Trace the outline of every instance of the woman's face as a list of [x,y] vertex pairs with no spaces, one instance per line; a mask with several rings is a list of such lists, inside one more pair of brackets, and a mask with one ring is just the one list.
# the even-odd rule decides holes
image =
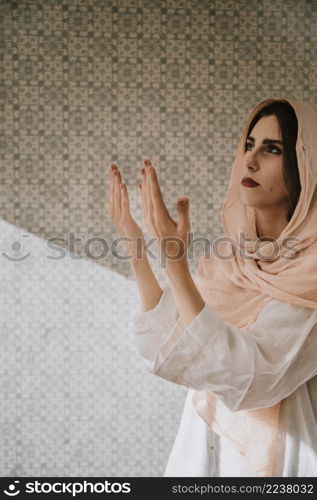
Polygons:
[[[243,204],[254,207],[261,210],[268,209],[276,209],[277,213],[281,211],[286,213],[288,208],[288,193],[285,185],[283,173],[283,144],[277,141],[282,141],[278,120],[274,115],[263,117],[257,122],[246,141],[245,151],[241,158],[240,168],[241,176],[240,183],[240,196]],[[250,187],[241,184],[241,182],[244,177],[250,178],[259,184],[255,187]]]

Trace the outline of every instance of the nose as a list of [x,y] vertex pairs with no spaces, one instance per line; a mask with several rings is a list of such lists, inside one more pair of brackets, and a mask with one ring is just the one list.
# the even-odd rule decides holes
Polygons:
[[256,171],[259,168],[258,163],[256,157],[256,155],[252,154],[254,153],[249,151],[246,155],[245,158],[246,166],[248,170]]
[[254,163],[252,164],[247,164],[247,169],[252,171],[256,171],[258,170],[258,166]]

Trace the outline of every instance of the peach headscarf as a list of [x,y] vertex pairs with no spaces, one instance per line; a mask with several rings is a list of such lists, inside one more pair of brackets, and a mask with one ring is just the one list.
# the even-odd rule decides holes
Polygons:
[[[204,300],[223,320],[246,330],[255,322],[259,313],[270,300],[274,299],[309,308],[317,309],[317,265],[316,261],[317,241],[317,112],[311,105],[291,99],[285,99],[294,109],[298,122],[298,131],[296,150],[301,187],[300,196],[295,210],[289,222],[275,242],[265,241],[255,243],[258,239],[255,222],[255,213],[253,207],[245,207],[240,200],[239,187],[243,174],[240,170],[238,161],[244,153],[243,149],[249,124],[258,111],[278,99],[266,99],[257,105],[251,113],[245,125],[238,146],[229,186],[224,202],[221,214],[225,234],[234,244],[229,241],[221,243],[221,255],[233,256],[225,261],[214,255],[206,256],[200,260],[194,279],[197,286]],[[232,412],[211,392],[202,391],[193,393],[193,403],[198,414],[210,425],[214,432],[232,441],[240,452],[248,460],[250,476],[261,476],[266,477],[274,475],[274,461],[276,457],[279,429],[280,402],[271,407],[241,410]],[[241,240],[241,233],[246,237]]]

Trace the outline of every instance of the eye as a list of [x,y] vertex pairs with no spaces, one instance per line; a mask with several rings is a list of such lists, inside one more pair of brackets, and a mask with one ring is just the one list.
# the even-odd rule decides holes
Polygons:
[[[273,145],[269,145],[268,144],[267,149],[270,153],[278,155],[283,153],[282,152],[277,146]],[[253,143],[249,142],[246,142],[244,148],[245,152],[248,151],[250,151],[253,146]]]
[[279,154],[277,155],[281,154],[282,151],[278,148],[275,146],[271,146],[273,145],[267,147],[272,150],[272,149],[276,149],[274,150],[278,152],[273,154]]

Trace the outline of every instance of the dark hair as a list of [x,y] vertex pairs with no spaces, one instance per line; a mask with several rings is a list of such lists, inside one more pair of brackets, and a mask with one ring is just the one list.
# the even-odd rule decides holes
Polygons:
[[260,110],[253,118],[249,125],[246,138],[248,138],[251,131],[260,118],[273,115],[277,117],[281,133],[284,146],[283,149],[283,172],[285,184],[289,197],[289,210],[287,216],[288,221],[290,220],[294,212],[300,195],[301,187],[298,169],[296,150],[296,144],[298,129],[297,117],[293,108],[287,101],[281,100],[275,100]]

